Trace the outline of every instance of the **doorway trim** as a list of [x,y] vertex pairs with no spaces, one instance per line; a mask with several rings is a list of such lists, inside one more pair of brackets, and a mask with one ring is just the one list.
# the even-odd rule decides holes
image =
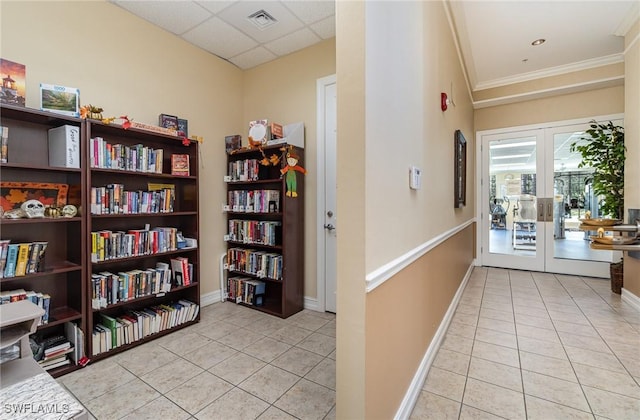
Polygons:
[[624,120],[624,113],[617,113],[611,114],[556,121],[519,126],[514,126],[488,130],[476,131],[476,192],[476,213],[478,222],[477,226],[476,243],[476,266],[483,266],[484,253],[482,252],[483,230],[482,232],[483,218],[488,217],[488,212],[484,208],[482,200],[483,186],[484,181],[482,177],[483,169],[482,142],[482,137],[488,135],[508,133],[531,130],[543,129],[560,128],[566,126],[584,124],[588,124],[593,120],[599,121],[620,120]]
[[325,236],[324,222],[325,196],[325,162],[326,158],[325,143],[325,96],[324,94],[326,86],[337,83],[336,73],[328,76],[317,79],[317,103],[316,107],[317,115],[316,121],[317,127],[317,135],[316,150],[317,160],[316,164],[317,174],[316,209],[316,258],[317,274],[316,278],[317,288],[317,311],[325,312],[326,308],[325,277],[325,267],[324,263],[326,255],[324,246],[319,246],[322,238]]

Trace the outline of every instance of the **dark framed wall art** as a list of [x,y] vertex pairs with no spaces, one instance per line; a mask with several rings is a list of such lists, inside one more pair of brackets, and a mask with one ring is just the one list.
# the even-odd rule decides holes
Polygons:
[[454,165],[454,208],[460,208],[466,206],[466,180],[467,142],[461,130],[456,130],[454,136],[454,154],[455,158]]

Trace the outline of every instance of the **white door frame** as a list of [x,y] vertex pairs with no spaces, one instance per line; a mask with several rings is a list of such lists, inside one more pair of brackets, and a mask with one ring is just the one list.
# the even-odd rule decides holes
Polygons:
[[316,225],[317,243],[316,247],[317,251],[316,259],[317,273],[317,310],[323,312],[326,310],[325,276],[325,250],[324,246],[319,246],[321,240],[325,235],[324,221],[325,219],[325,150],[325,117],[324,113],[325,107],[325,90],[326,86],[336,83],[337,79],[335,74],[317,79],[317,140],[316,144],[317,164],[317,187],[316,196],[317,221]]
[[[481,252],[485,233],[483,229],[484,222],[483,218],[489,217],[488,210],[484,208],[483,191],[484,187],[483,183],[483,178],[484,164],[482,150],[482,140],[483,136],[531,130],[560,128],[564,126],[569,126],[583,124],[588,124],[591,120],[602,121],[624,120],[624,114],[610,114],[600,116],[535,124],[480,131],[476,131],[476,180],[476,196],[478,199],[476,202],[477,225],[476,246],[476,265],[482,266],[484,256],[489,251]],[[546,230],[550,233],[554,232],[548,223],[544,223]],[[547,270],[551,269],[548,266]]]

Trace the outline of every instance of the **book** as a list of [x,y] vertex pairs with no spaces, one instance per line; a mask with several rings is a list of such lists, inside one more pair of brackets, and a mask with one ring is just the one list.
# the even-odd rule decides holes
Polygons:
[[177,132],[178,128],[178,120],[177,116],[170,115],[166,114],[160,114],[159,117],[159,123],[160,127],[161,127]]
[[7,255],[4,277],[14,277],[15,275],[16,264],[18,255],[19,245],[21,244],[8,244]]
[[231,153],[235,150],[241,149],[242,145],[242,139],[241,135],[230,135],[225,137],[225,150],[227,154]]
[[19,245],[18,254],[16,262],[15,272],[15,276],[24,276],[26,273],[26,269],[29,257],[29,252],[31,244],[29,243],[21,243]]
[[48,130],[48,146],[49,166],[72,168],[80,168],[80,127],[71,125],[65,125],[54,128]]
[[117,327],[118,329],[118,324],[115,318],[109,316],[103,313],[100,314],[101,320],[103,325],[110,330],[111,334],[111,340],[112,348],[116,348],[118,341],[118,334]]
[[179,136],[188,138],[188,120],[180,118],[178,118],[177,121],[177,128],[178,134]]
[[271,136],[272,139],[279,139],[283,138],[283,128],[281,124],[275,123],[273,122],[269,124],[270,128]]
[[171,159],[171,174],[178,176],[190,176],[189,155],[187,154],[172,154]]
[[42,308],[43,308],[45,312],[42,317],[42,324],[47,324],[49,320],[50,314],[50,304],[51,296],[48,294],[42,294]]
[[8,246],[11,240],[5,239],[1,240],[0,241],[0,278],[4,277],[4,272],[6,264],[7,254],[8,250]]
[[174,286],[181,286],[185,285],[184,281],[185,275],[182,261],[176,258],[171,258],[171,266],[173,282]]
[[8,134],[9,128],[5,126],[0,126],[0,163],[8,163]]

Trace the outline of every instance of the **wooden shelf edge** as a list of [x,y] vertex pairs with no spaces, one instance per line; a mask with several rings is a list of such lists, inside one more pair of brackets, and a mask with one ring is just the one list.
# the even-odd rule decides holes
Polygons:
[[596,250],[622,251],[640,251],[640,244],[624,245],[611,245],[597,244],[592,242],[590,245],[590,248]]
[[92,312],[95,313],[110,310],[116,308],[141,302],[148,300],[156,299],[198,286],[198,282],[194,282],[190,284],[185,286],[177,286],[173,288],[168,292],[143,296],[109,305],[107,307],[96,309],[92,308]]

